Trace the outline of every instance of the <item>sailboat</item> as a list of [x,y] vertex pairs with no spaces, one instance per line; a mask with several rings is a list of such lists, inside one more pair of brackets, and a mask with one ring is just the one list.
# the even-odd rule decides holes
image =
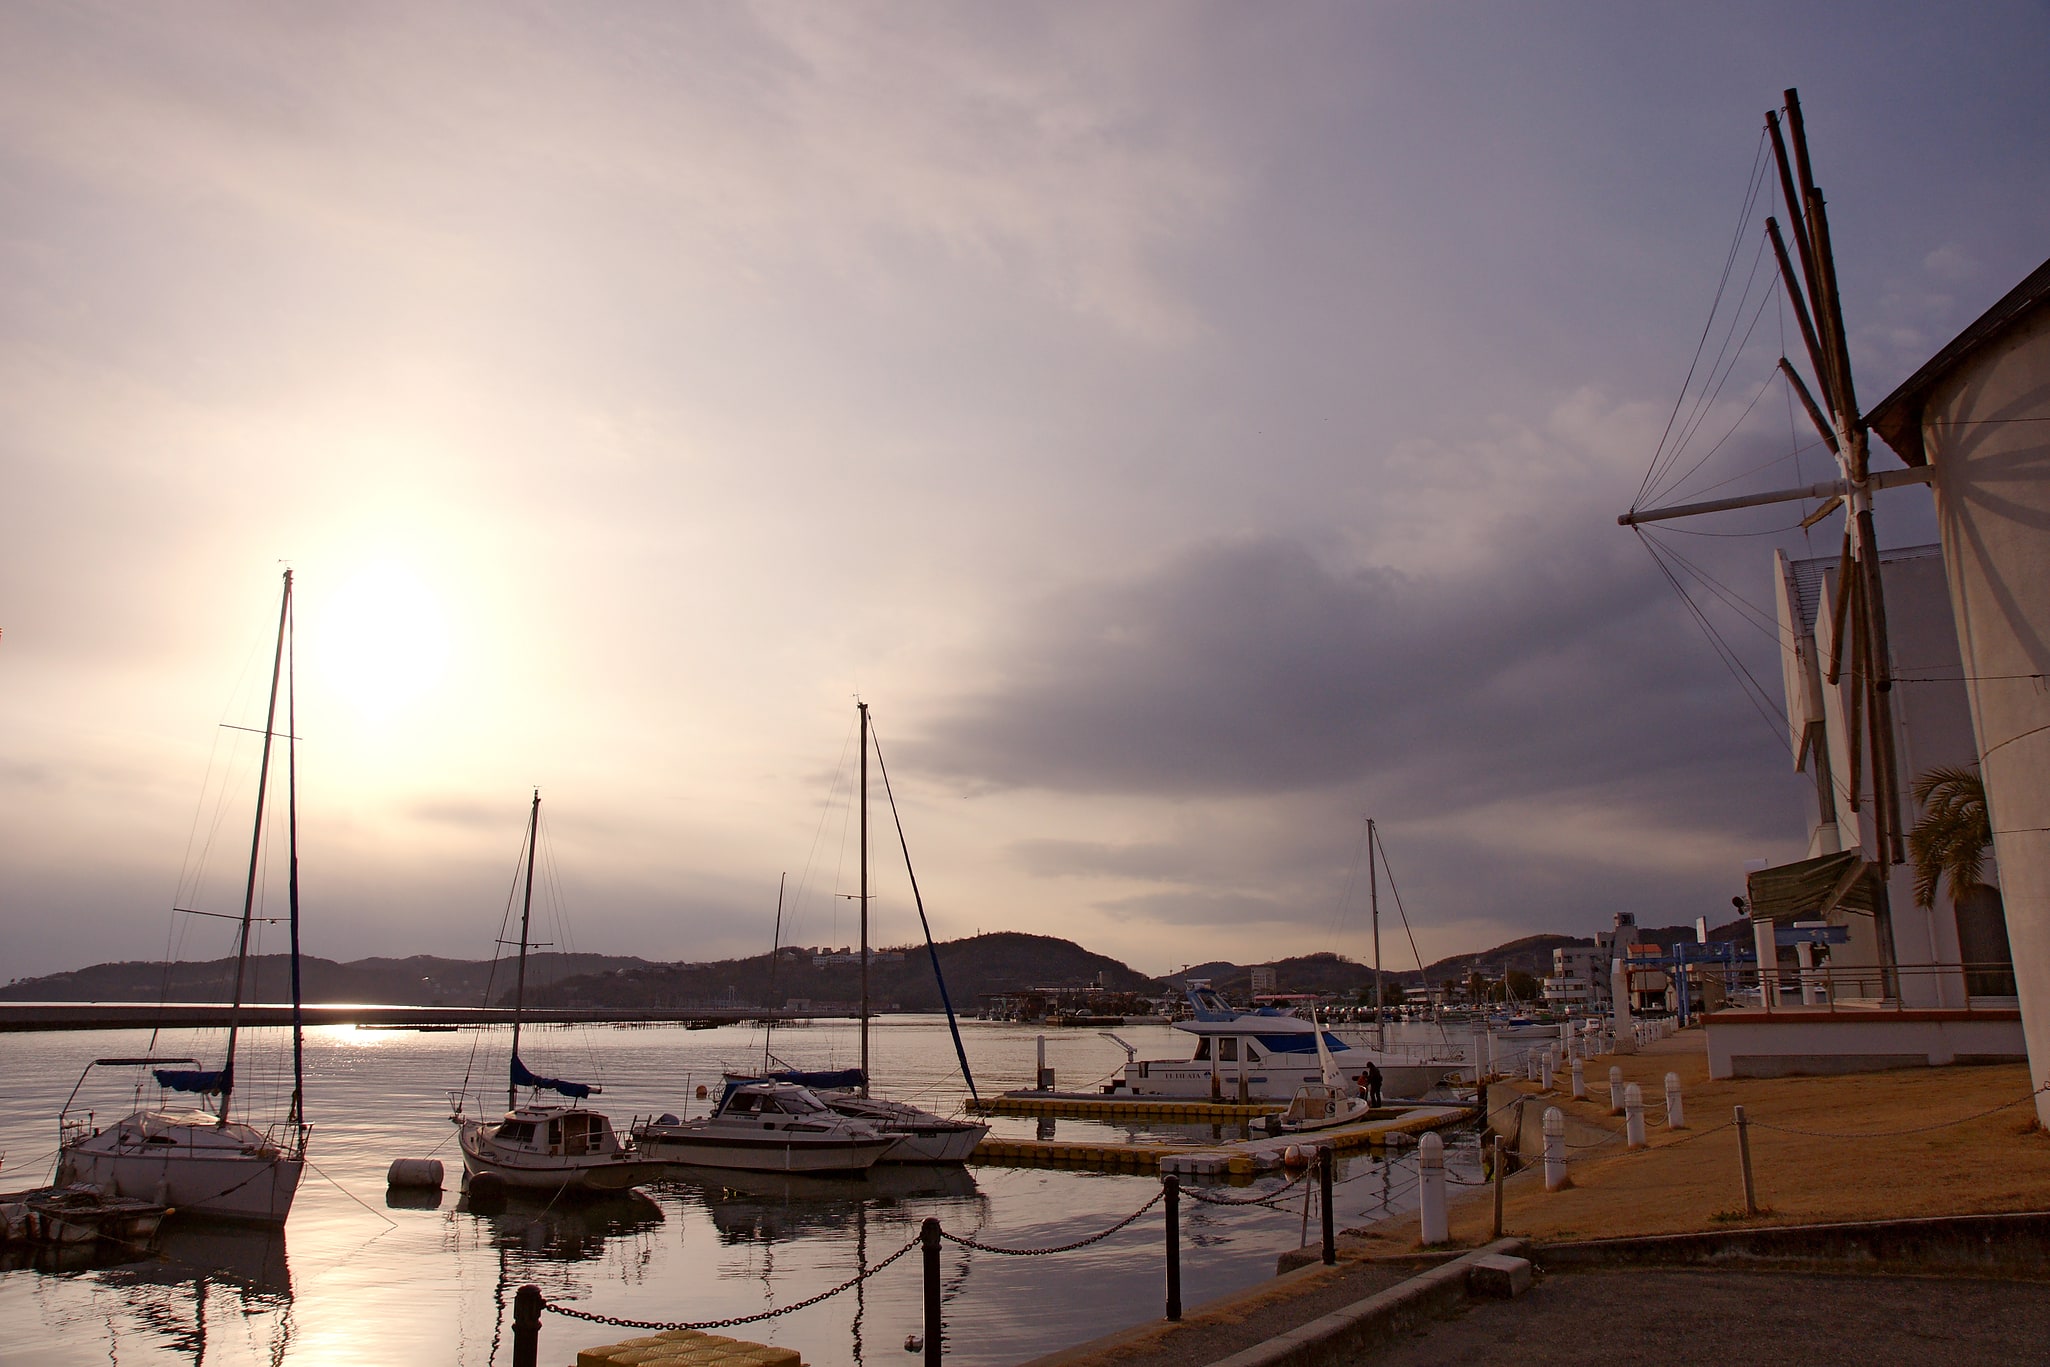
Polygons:
[[[536,789],[531,803],[525,853],[525,873],[506,1113],[495,1121],[465,1117],[459,1092],[451,1119],[458,1126],[467,1186],[476,1192],[489,1183],[520,1190],[619,1192],[648,1177],[650,1169],[630,1140],[622,1140],[606,1116],[577,1103],[603,1090],[594,1085],[536,1075],[522,1061],[519,1048],[539,827],[540,796]],[[543,1101],[542,1092],[554,1092],[571,1104]]]
[[1371,1117],[1371,1108],[1368,1098],[1349,1087],[1333,1059],[1325,1034],[1313,1008],[1311,1022],[1320,1070],[1319,1081],[1300,1086],[1285,1112],[1274,1118],[1271,1128],[1274,1132],[1297,1133],[1323,1129]]
[[[943,1116],[908,1103],[871,1096],[868,910],[870,900],[868,806],[868,757],[874,747],[895,821],[894,795],[889,792],[887,771],[872,738],[868,703],[857,702],[859,739],[860,887],[860,1069],[826,1073],[785,1070],[765,1073],[765,1079],[805,1086],[837,1114],[866,1124],[899,1142],[881,1157],[882,1164],[955,1164],[967,1161],[990,1128],[979,1121]],[[932,968],[938,984],[963,1077],[973,1095],[975,1086],[925,915],[899,821],[897,827],[915,902],[918,906]]]
[[[287,1219],[303,1170],[310,1127],[304,1121],[302,1006],[299,967],[299,907],[296,847],[296,770],[291,667],[293,572],[285,573],[258,779],[250,859],[237,941],[235,981],[224,1058],[218,1070],[164,1066],[197,1062],[190,1058],[131,1057],[95,1059],[82,1074],[59,1117],[58,1184],[88,1183],[116,1196],[148,1200],[188,1214],[280,1224]],[[281,684],[286,698],[286,725],[293,1050],[293,1085],[285,1119],[268,1127],[232,1118],[236,1061],[254,913],[262,861],[266,805]],[[200,1098],[197,1106],[174,1106],[161,1100],[105,1127],[72,1108],[94,1067],[149,1067],[160,1094],[181,1093]]]

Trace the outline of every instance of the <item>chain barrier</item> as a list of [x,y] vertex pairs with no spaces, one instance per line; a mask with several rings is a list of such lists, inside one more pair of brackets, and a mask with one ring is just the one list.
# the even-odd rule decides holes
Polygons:
[[1044,1256],[1080,1249],[1099,1242],[1133,1223],[1165,1198],[1166,1190],[1164,1186],[1149,1201],[1129,1215],[1101,1232],[1067,1244],[1035,1249],[1015,1249],[986,1244],[968,1237],[951,1234],[941,1228],[940,1237],[960,1246],[995,1255],[1027,1257]]
[[2050,1089],[2050,1082],[2024,1096],[1967,1116],[1920,1126],[1891,1130],[1852,1132],[1827,1132],[1777,1124],[1754,1118],[1746,1118],[1752,1127],[1806,1137],[1836,1140],[1851,1140],[1901,1137],[1930,1132],[1968,1123],[2029,1103]]
[[781,1307],[749,1315],[702,1322],[660,1322],[640,1321],[581,1310],[546,1299],[541,1302],[544,1308],[555,1313],[582,1320],[616,1327],[658,1331],[724,1329],[772,1319],[811,1307],[850,1289],[862,1281],[880,1272],[920,1245],[920,1239],[915,1236],[902,1247],[871,1267],[862,1270],[838,1285],[803,1300]]
[[1270,1191],[1239,1198],[1206,1195],[1200,1188],[1184,1187],[1181,1194],[1201,1203],[1220,1206],[1246,1206],[1266,1204],[1278,1198],[1306,1180],[1313,1169],[1305,1168],[1302,1172],[1287,1180],[1282,1186]]

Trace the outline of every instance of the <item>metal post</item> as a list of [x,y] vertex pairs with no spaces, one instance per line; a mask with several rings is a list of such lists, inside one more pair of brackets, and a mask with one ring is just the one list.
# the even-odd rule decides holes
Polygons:
[[1504,1174],[1504,1157],[1501,1136],[1495,1135],[1493,1142],[1493,1239],[1503,1238]]
[[925,1327],[925,1362],[928,1367],[941,1367],[943,1328],[941,1306],[940,1252],[941,1237],[939,1220],[928,1217],[923,1222],[920,1235],[923,1256]]
[[1165,1192],[1166,1320],[1179,1321],[1182,1314],[1180,1264],[1179,1177],[1170,1173],[1163,1178]]
[[543,1294],[537,1285],[527,1284],[519,1288],[514,1298],[512,1367],[538,1367],[538,1340],[543,1304]]
[[1326,1266],[1335,1265],[1336,1257],[1333,1184],[1334,1150],[1331,1145],[1320,1147],[1318,1160],[1322,1227],[1322,1261]]
[[1734,1121],[1738,1135],[1746,1215],[1756,1215],[1758,1210],[1748,1134],[1748,1120],[1743,1105],[1737,1105],[1734,1109]]

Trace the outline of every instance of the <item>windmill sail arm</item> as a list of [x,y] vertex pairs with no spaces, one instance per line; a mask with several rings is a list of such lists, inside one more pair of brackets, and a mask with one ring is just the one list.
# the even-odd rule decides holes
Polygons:
[[[1804,500],[1846,495],[1855,488],[1851,480],[1835,479],[1794,488],[1662,508],[1635,511],[1617,516],[1618,525],[1629,526],[1702,514]],[[1929,482],[1933,473],[1927,466],[1908,469],[1876,472],[1863,482],[1866,489],[1885,489]]]

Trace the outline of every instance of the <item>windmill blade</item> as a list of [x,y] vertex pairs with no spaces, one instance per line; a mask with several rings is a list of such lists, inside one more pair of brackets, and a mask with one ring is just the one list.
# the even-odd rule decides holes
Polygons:
[[1809,530],[1835,512],[1843,503],[1842,495],[1834,495],[1814,511],[1803,519],[1799,525],[1802,530]]
[[1824,415],[1799,375],[1783,355],[1778,362],[1779,369],[1832,453],[1840,453],[1840,444],[1834,427]]
[[[1788,300],[1792,306],[1813,369],[1819,377],[1827,377],[1824,355],[1808,306],[1801,283],[1795,279],[1777,220],[1768,215],[1766,226]],[[1830,432],[1830,439],[1834,444],[1834,433]]]
[[1863,687],[1864,620],[1858,576],[1846,573],[1841,584],[1849,589],[1847,597],[1840,586],[1840,600],[1847,608],[1846,616],[1850,637],[1850,662],[1854,685],[1849,691],[1849,712],[1845,728],[1849,762],[1847,776],[1848,806],[1853,815],[1861,811],[1862,766],[1866,732],[1863,715],[1866,691]]

